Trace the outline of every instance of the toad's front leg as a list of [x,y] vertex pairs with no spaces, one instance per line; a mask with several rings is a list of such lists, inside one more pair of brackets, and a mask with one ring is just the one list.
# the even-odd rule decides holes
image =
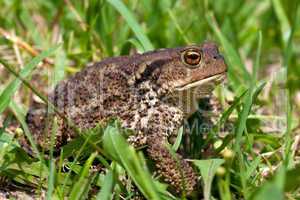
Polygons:
[[142,122],[139,127],[140,127],[146,139],[147,149],[147,154],[154,162],[158,172],[163,178],[167,182],[178,192],[184,192],[189,195],[195,189],[197,182],[197,176],[190,164],[185,160],[178,154],[170,152],[169,148],[167,147],[168,139],[171,135],[177,134],[178,130],[182,123],[183,119],[183,115],[182,111],[175,107],[168,105],[164,104],[157,107],[150,109],[145,116],[141,118],[140,122]]
[[188,195],[192,193],[195,189],[197,182],[197,176],[193,169],[186,160],[183,159],[182,156],[176,153],[172,154],[166,145],[166,140],[153,136],[149,136],[147,140],[148,146],[147,151],[148,155],[155,163],[156,168],[159,174],[163,176],[164,180],[170,184],[178,193],[184,192]]

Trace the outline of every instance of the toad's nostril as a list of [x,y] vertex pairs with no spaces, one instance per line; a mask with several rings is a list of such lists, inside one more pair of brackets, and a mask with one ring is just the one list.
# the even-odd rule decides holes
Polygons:
[[220,59],[224,59],[224,57],[222,55],[218,54],[216,55],[213,56],[213,57],[215,60]]

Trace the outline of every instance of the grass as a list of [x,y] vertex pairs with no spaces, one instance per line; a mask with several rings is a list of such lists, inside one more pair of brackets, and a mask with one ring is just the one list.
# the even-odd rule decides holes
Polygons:
[[[138,193],[149,199],[198,199],[202,196],[206,199],[220,199],[224,200],[237,199],[300,199],[299,126],[300,102],[299,98],[300,72],[300,7],[297,0],[273,0],[201,1],[195,0],[185,1],[175,0],[155,1],[139,0],[122,1],[118,0],[62,1],[34,1],[0,0],[0,57],[2,65],[0,71],[0,187],[8,183],[24,190],[34,188],[37,196],[45,195],[45,199],[129,199]],[[61,80],[82,69],[87,63],[100,60],[106,57],[129,54],[136,50],[140,52],[158,48],[182,46],[191,43],[200,43],[206,40],[212,40],[218,43],[229,67],[227,84],[216,88],[215,93],[223,110],[209,129],[203,129],[204,120],[203,113],[199,112],[192,116],[185,125],[185,131],[180,133],[173,147],[191,160],[202,179],[194,197],[187,197],[183,194],[174,194],[166,189],[169,186],[152,173],[147,157],[127,144],[122,135],[128,131],[120,128],[117,122],[112,122],[105,127],[97,127],[82,134],[77,138],[63,147],[60,155],[56,158],[50,153],[49,159],[45,159],[44,152],[40,152],[33,158],[28,156],[20,147],[18,143],[19,133],[31,137],[24,118],[32,98],[32,93],[41,94]],[[22,79],[17,79],[6,67],[10,66]],[[14,129],[17,123],[23,128]],[[32,140],[33,148],[36,143]]]

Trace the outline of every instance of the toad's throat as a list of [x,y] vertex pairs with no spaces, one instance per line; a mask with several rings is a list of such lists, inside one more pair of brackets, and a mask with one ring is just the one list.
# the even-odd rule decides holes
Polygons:
[[199,88],[200,86],[204,86],[208,84],[211,85],[211,84],[216,85],[217,85],[223,81],[226,77],[226,74],[224,73],[220,73],[222,74],[217,74],[213,76],[200,80],[190,83],[180,86],[176,87],[175,90],[178,91],[183,91],[188,90],[192,88]]

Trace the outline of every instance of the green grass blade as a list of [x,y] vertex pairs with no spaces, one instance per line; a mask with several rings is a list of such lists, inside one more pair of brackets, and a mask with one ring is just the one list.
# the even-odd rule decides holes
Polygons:
[[11,113],[9,114],[8,115],[5,119],[4,119],[2,127],[0,129],[0,139],[5,130],[8,126],[12,119],[12,117]]
[[243,153],[241,150],[241,143],[244,130],[245,132],[246,127],[246,123],[248,115],[251,109],[252,103],[252,90],[248,90],[245,97],[243,105],[243,108],[239,117],[238,122],[235,133],[235,138],[236,136],[234,147],[234,151],[237,153],[238,157],[238,164],[240,169],[239,170],[242,185],[243,191],[244,189],[243,195],[247,194],[246,190],[245,192],[246,186],[246,181],[245,168],[244,164]]
[[50,163],[49,167],[50,173],[49,171],[48,183],[47,196],[47,200],[51,200],[52,198],[52,194],[54,190],[54,183],[55,173],[56,175],[55,170],[55,162],[54,160],[50,160],[49,163]]
[[117,0],[107,0],[107,2],[108,2],[123,16],[127,23],[134,33],[140,42],[143,46],[145,51],[151,50],[155,48],[153,46],[152,44],[146,35],[141,27],[138,23],[132,12],[126,7],[123,1]]
[[175,142],[172,146],[172,150],[175,152],[177,151],[181,143],[183,135],[183,130],[184,130],[182,125],[178,131],[178,132]]
[[247,169],[246,174],[246,179],[249,179],[254,172],[257,168],[261,161],[261,156],[256,157],[253,161],[252,161],[250,165]]
[[[229,76],[234,83],[234,85],[238,86],[240,84],[248,83],[251,78],[249,73],[246,69],[237,51],[230,42],[223,34],[218,26],[218,25],[212,13],[209,13],[206,17],[208,23],[211,27],[218,39],[221,43],[224,48],[224,51],[228,62]],[[242,75],[240,77],[236,74],[239,73]]]
[[191,43],[187,37],[186,38],[186,34],[182,29],[178,22],[178,21],[173,12],[171,9],[168,9],[168,13],[174,24],[176,28],[180,34],[183,39],[184,39],[185,43],[189,44]]
[[[88,136],[89,137],[85,138],[83,145],[82,143],[76,147],[77,146],[73,146],[74,149],[78,149],[78,146],[80,146],[80,147],[75,157],[74,158],[74,159],[70,166],[71,169],[75,166],[81,155],[83,151],[90,141],[90,136],[91,138],[92,134],[88,134]],[[63,195],[66,188],[67,184],[69,181],[71,176],[72,170],[70,170],[65,177],[61,188],[62,193]],[[61,156],[64,158],[64,154],[63,152]],[[65,150],[63,147],[62,150]]]
[[[291,167],[294,163],[294,161],[291,155],[291,148],[293,141],[292,122],[293,118],[292,111],[292,105],[291,98],[292,100],[291,94],[289,90],[286,90],[287,94],[286,117],[286,122],[285,141],[285,150],[284,154],[285,158],[284,162],[287,168]],[[286,81],[288,80],[287,73],[288,71],[292,70],[291,62],[292,56],[293,42],[293,38],[298,24],[299,27],[300,17],[300,9],[299,4],[297,4],[294,23],[292,27],[291,32],[288,39],[286,47],[284,50],[284,63],[283,67],[284,67],[286,73],[285,75]]]
[[[43,52],[29,62],[19,73],[22,78],[29,76],[36,66],[44,59],[55,52],[58,48],[61,45],[57,45]],[[13,95],[17,90],[21,84],[22,82],[21,80],[17,79],[16,79],[7,86],[1,94],[0,97],[0,113],[2,113],[8,105]],[[1,59],[0,58],[0,63],[4,65],[7,65],[5,61]]]
[[285,191],[286,192],[290,192],[299,190],[300,186],[300,166],[299,164],[294,168],[292,169],[287,171],[286,174]]
[[211,196],[211,192],[212,182],[215,174],[219,166],[220,167],[224,162],[224,160],[222,159],[211,159],[207,160],[193,160],[193,163],[197,166],[200,171],[204,185],[203,191],[204,195],[204,200],[208,200],[212,199]]
[[103,183],[103,184],[100,191],[97,195],[96,199],[99,200],[110,200],[112,196],[112,190],[114,186],[114,183],[113,174],[111,170],[109,170],[105,176]]
[[49,166],[49,170],[48,185],[47,196],[47,200],[51,200],[52,194],[54,190],[54,180],[56,172],[55,169],[55,160],[53,158],[53,150],[55,142],[55,140],[54,142],[55,136],[58,130],[58,128],[56,120],[54,120],[52,125],[51,138],[50,145],[50,153]]
[[[233,100],[232,105],[223,112],[219,120],[216,125],[215,125],[211,131],[216,133],[220,132],[220,129],[223,124],[227,121],[229,117],[239,104],[243,97],[247,94],[248,90],[247,90],[240,95],[241,96],[236,97],[234,101]],[[217,149],[216,148],[216,152],[220,152],[221,151],[227,146],[230,141],[231,140],[224,140],[221,146]],[[213,134],[214,133],[210,134],[213,135]],[[206,142],[205,144],[207,144]]]
[[64,50],[60,47],[55,55],[54,72],[54,74],[52,84],[54,86],[60,81],[64,78],[65,73],[66,61],[66,55]]
[[272,3],[277,17],[280,25],[281,33],[284,44],[284,46],[286,46],[289,39],[289,37],[291,30],[291,26],[290,26],[288,18],[284,10],[284,8],[281,1],[279,0],[272,0]]
[[284,196],[283,189],[285,177],[285,169],[283,168],[279,169],[278,170],[278,171],[272,180],[266,182],[255,191],[254,191],[252,196],[248,199],[251,200],[263,200],[267,199],[278,200],[284,200]]
[[247,177],[245,166],[244,164],[243,153],[241,150],[241,143],[244,130],[245,132],[247,119],[251,109],[255,94],[255,99],[261,89],[264,85],[265,84],[261,84],[255,91],[253,91],[255,87],[256,77],[257,70],[259,66],[261,53],[262,37],[261,33],[259,33],[258,36],[258,43],[257,52],[253,73],[253,78],[251,79],[250,86],[249,90],[248,90],[243,103],[243,108],[239,117],[237,126],[235,134],[236,138],[236,140],[234,146],[234,150],[237,154],[238,155],[238,159],[240,174],[241,181],[243,190],[243,195],[247,195],[246,187]]
[[259,69],[260,64],[260,60],[262,45],[262,33],[261,30],[258,34],[258,41],[257,50],[255,62],[253,69],[252,76],[252,87],[254,87],[256,83],[257,77],[258,67]]
[[150,173],[145,168],[145,163],[142,162],[141,157],[137,154],[133,148],[127,144],[125,140],[121,135],[119,130],[116,127],[109,125],[105,131],[103,140],[104,148],[114,159],[121,163],[137,186],[142,193],[147,199],[151,199],[155,200],[160,199],[158,195],[158,191],[153,180],[152,179]]
[[79,177],[78,181],[76,182],[71,191],[70,198],[72,200],[78,200],[83,198],[83,195],[85,192],[86,187],[85,186],[89,183],[85,182],[89,175],[89,170],[92,165],[93,162],[97,155],[96,151],[95,153],[91,154],[90,156],[84,165],[84,166],[81,171]]
[[36,145],[32,135],[30,132],[28,127],[25,121],[24,111],[13,101],[11,101],[10,106],[14,114],[20,123],[24,131],[25,136],[26,136],[29,141],[30,144],[33,149],[33,150],[37,155],[40,160],[40,161],[44,161],[43,157],[39,151]]

